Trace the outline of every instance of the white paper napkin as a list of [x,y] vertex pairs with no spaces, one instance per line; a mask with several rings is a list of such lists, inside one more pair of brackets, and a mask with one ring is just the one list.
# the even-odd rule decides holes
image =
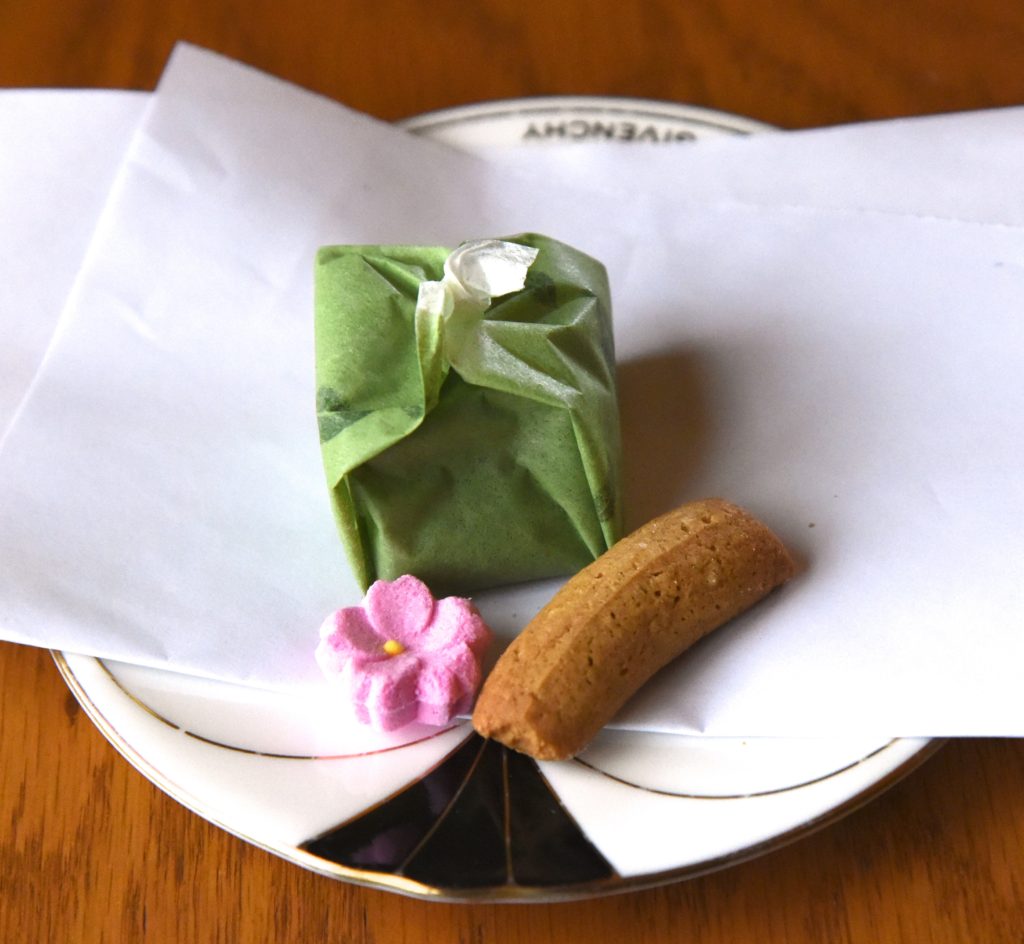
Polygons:
[[98,216],[148,96],[133,92],[10,90],[0,92],[0,359],[0,442],[52,338],[60,312],[78,270]]
[[698,147],[631,147],[599,141],[585,145],[549,144],[542,148],[506,148],[488,152],[490,163],[563,178],[566,183],[615,191],[644,192],[677,208],[689,204],[732,203],[829,209],[1010,225],[1024,224],[1024,198],[1012,184],[1012,176],[1024,162],[1024,106],[946,115],[928,116],[800,131],[705,139]]
[[[462,158],[234,64],[186,47],[177,52],[130,158],[78,286],[65,331],[0,459],[0,556],[14,564],[0,573],[0,625],[6,637],[272,685],[312,682],[309,645],[323,611],[354,600],[324,498],[311,411],[308,266],[317,243],[347,241],[445,242],[534,228],[577,244],[608,262],[613,284],[634,523],[687,498],[718,493],[745,504],[775,527],[807,564],[803,576],[663,673],[618,720],[630,726],[721,735],[1021,734],[1024,720],[1014,674],[1023,654],[1017,567],[1024,496],[1018,471],[1024,436],[1024,394],[1016,376],[1023,351],[1024,244],[1015,192],[1020,114],[1013,111],[704,144],[665,158],[612,152],[573,170],[596,189],[549,188],[557,162],[532,181],[508,177],[498,165]],[[549,588],[487,595],[479,602],[508,633],[540,603]],[[646,163],[641,176],[622,184],[636,157]]]
[[[0,624],[6,638],[270,686],[312,684],[321,680],[311,655],[324,614],[359,598],[333,525],[319,456],[312,365],[312,269],[317,246],[334,242],[419,242],[455,245],[466,237],[501,235],[537,228],[609,260],[629,226],[607,231],[602,207],[590,210],[534,181],[517,184],[506,171],[404,133],[218,56],[184,46],[178,48],[136,137],[67,310],[64,329],[0,459],[0,555],[9,563],[0,574]],[[510,633],[551,591],[526,587],[493,603],[495,628]]]

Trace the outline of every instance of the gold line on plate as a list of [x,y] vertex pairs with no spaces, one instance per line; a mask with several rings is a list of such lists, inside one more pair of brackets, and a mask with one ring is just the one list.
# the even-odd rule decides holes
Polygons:
[[[461,783],[441,812],[437,816],[432,825],[394,871],[400,876],[432,837],[456,804],[476,771],[484,752],[488,746],[488,740],[482,739],[480,747]],[[422,781],[426,775],[422,775],[414,782],[418,783]]]
[[623,785],[648,793],[661,796],[703,800],[737,800],[781,794],[811,786],[847,772],[891,747],[900,739],[894,738],[860,758],[842,767],[817,777],[802,782],[768,790],[731,794],[711,794],[689,793],[659,789],[634,782],[609,772],[577,756],[573,758],[575,762],[593,772]]
[[510,884],[514,883],[514,876],[512,850],[511,819],[511,789],[509,777],[508,756],[508,749],[503,749],[502,754],[502,783],[503,805],[503,836],[505,848],[506,882]]
[[[132,692],[128,690],[112,672],[102,659],[94,660],[113,684],[134,704],[153,718],[192,739],[211,746],[247,755],[284,760],[338,760],[384,754],[433,739],[459,727],[464,722],[459,722],[411,741],[396,745],[370,750],[346,754],[305,755],[269,752],[223,742],[205,736],[185,728],[157,712]],[[66,679],[74,676],[73,671],[61,654],[53,651],[53,655]],[[80,702],[84,696],[84,691],[79,684],[78,691],[82,693]]]

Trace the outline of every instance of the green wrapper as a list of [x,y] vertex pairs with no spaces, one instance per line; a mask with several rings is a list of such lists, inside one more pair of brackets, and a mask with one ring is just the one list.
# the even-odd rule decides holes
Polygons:
[[574,573],[607,549],[621,534],[621,456],[609,290],[604,266],[581,252],[547,237],[529,234],[507,239],[540,250],[527,274],[525,289],[496,298],[483,314],[456,311],[446,319],[415,317],[420,282],[441,280],[449,248],[401,246],[328,246],[318,252],[315,282],[317,407],[324,465],[339,530],[357,579],[365,590],[373,581],[413,573],[439,593],[453,593]]

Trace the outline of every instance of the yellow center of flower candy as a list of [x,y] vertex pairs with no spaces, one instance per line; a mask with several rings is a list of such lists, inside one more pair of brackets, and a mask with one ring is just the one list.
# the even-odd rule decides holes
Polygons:
[[398,640],[390,639],[383,644],[383,651],[389,656],[395,656],[400,654],[405,651],[405,647]]

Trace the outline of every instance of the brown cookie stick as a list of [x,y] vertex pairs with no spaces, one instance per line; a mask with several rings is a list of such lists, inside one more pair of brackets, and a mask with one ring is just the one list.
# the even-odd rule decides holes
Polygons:
[[506,650],[485,682],[472,717],[478,733],[540,759],[564,759],[579,752],[646,680],[702,637],[746,609],[795,574],[794,562],[776,535],[746,512],[718,498],[685,505],[642,526],[570,580]]

